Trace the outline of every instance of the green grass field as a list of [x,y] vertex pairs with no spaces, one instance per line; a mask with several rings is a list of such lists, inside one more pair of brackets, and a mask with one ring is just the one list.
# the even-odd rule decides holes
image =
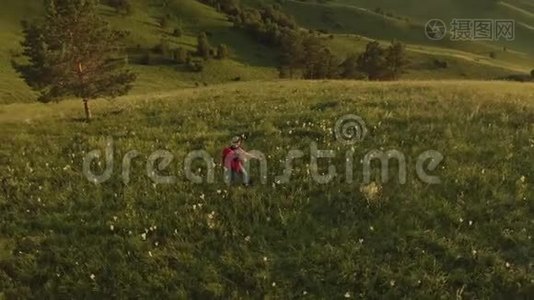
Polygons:
[[[534,5],[531,0],[307,0],[241,0],[244,4],[257,7],[276,3],[297,20],[301,30],[313,30],[339,59],[364,50],[368,42],[376,40],[386,47],[393,39],[404,42],[409,63],[399,82],[277,80],[280,49],[263,45],[243,29],[235,28],[223,13],[196,0],[133,0],[133,13],[124,17],[103,4],[98,11],[115,28],[131,32],[127,39],[130,67],[139,75],[130,94],[113,100],[92,100],[93,120],[85,123],[82,102],[74,99],[42,104],[12,68],[12,60],[20,60],[21,20],[38,18],[42,12],[41,0],[4,0],[0,16],[0,299],[285,299],[300,298],[323,299],[530,299],[534,296],[534,84],[494,80],[529,73],[534,67]],[[477,42],[429,41],[423,33],[426,21],[435,18],[503,18],[516,20],[516,40],[506,42]],[[234,135],[246,135],[245,149],[263,152],[266,160],[266,182],[262,182],[260,164],[252,162],[252,187],[226,185],[219,156]],[[230,48],[227,59],[205,61],[203,72],[193,72],[152,51],[152,62],[141,64],[139,57],[165,40],[173,50],[180,46],[193,52],[200,32],[207,32],[212,46],[224,43]],[[336,139],[337,121],[355,114],[367,133],[362,140],[350,145]],[[104,155],[112,140],[112,165],[102,158],[89,164],[94,174],[102,174],[109,166],[110,178],[97,185],[84,175],[84,159],[96,149]],[[403,156],[406,164],[392,158],[387,165],[376,160],[371,163],[370,181],[365,180],[366,154],[387,152]],[[312,147],[332,151],[333,157],[321,159],[314,170]],[[287,160],[298,149],[304,154],[293,161],[290,182],[283,183]],[[188,169],[186,159],[192,152],[212,158],[213,165],[196,160]],[[433,168],[420,158],[427,152],[444,158]],[[314,175],[327,175],[330,166],[335,167],[335,177],[327,183],[316,182]],[[213,168],[214,182],[192,183],[189,171],[206,179]],[[433,184],[421,179],[420,162],[424,170],[441,181]],[[151,175],[172,176],[170,184],[156,184]],[[164,152],[173,157],[169,165],[162,160],[149,161]],[[126,183],[127,158],[134,156]],[[159,25],[163,16],[168,18],[166,28]],[[181,37],[172,34],[177,27],[183,30]],[[390,179],[381,176],[382,166]]]
[[[56,104],[13,104],[0,106],[0,180],[0,289],[4,297],[43,298],[303,298],[482,298],[527,298],[534,293],[533,193],[532,184],[534,153],[534,88],[532,84],[468,81],[405,81],[389,83],[306,81],[258,81],[130,96],[111,101],[94,102],[95,120],[90,124],[80,121],[83,111],[80,101],[67,101]],[[246,148],[260,150],[267,156],[269,170],[267,184],[257,183],[251,188],[225,186],[219,164],[220,152],[233,134],[247,134]],[[399,165],[390,164],[391,179],[382,183],[373,164],[373,184],[364,184],[360,159],[374,149],[402,151],[407,161],[407,183],[402,185],[396,178]],[[336,141],[333,132],[336,120],[349,113],[361,116],[369,130],[367,137],[353,146],[355,162],[353,184],[345,183],[345,152],[352,147]],[[83,157],[93,149],[103,150],[107,136],[114,139],[113,176],[100,186],[87,181],[82,172]],[[215,184],[195,184],[184,178],[184,157],[192,150],[206,150],[217,162]],[[311,142],[337,153],[330,163],[336,167],[338,176],[326,185],[316,184],[307,172],[310,162],[309,151]],[[161,174],[177,176],[177,183],[155,185],[145,172],[147,156],[160,148],[172,152],[175,161]],[[432,174],[440,177],[442,184],[430,185],[417,179],[414,160],[425,150],[438,150],[445,158]],[[309,153],[296,161],[292,180],[287,184],[277,184],[276,175],[282,174],[285,159],[290,149],[299,149]],[[126,186],[121,179],[122,157],[133,149],[141,154],[132,163],[131,181]],[[319,165],[320,172],[326,172],[328,165],[324,159]],[[206,167],[199,163],[193,167],[205,175]]]

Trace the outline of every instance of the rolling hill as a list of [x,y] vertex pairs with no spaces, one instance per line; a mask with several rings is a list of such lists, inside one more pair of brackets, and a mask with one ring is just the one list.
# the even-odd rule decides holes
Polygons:
[[[496,79],[519,73],[528,73],[534,66],[534,22],[532,5],[525,1],[516,0],[487,2],[474,0],[468,1],[444,0],[429,2],[416,0],[406,1],[401,5],[396,1],[335,0],[329,1],[299,1],[289,0],[280,2],[282,9],[296,18],[301,27],[324,31],[323,39],[335,53],[341,56],[361,51],[369,40],[378,40],[386,43],[395,39],[407,44],[412,64],[405,77],[409,79],[447,78],[468,79]],[[225,15],[213,8],[194,0],[173,0],[169,1],[157,0],[134,0],[132,14],[125,16],[118,14],[108,7],[102,6],[102,13],[113,26],[130,32],[129,43],[132,50],[132,66],[140,75],[133,94],[231,81],[235,78],[246,80],[273,79],[277,77],[278,50],[260,44],[249,34],[232,26]],[[5,0],[4,8],[0,14],[0,103],[27,102],[36,98],[14,72],[10,62],[20,51],[19,43],[21,31],[20,20],[38,18],[40,11],[40,1]],[[424,25],[429,18],[440,18],[447,20],[460,17],[485,18],[514,18],[517,23],[517,38],[510,42],[454,42],[447,39],[438,42],[428,40],[424,34]],[[201,32],[209,32],[212,45],[223,43],[230,47],[231,58],[224,61],[209,61],[202,73],[187,72],[174,65],[156,61],[149,65],[138,64],[139,49],[152,49],[163,40],[172,48],[181,47],[192,50],[196,43],[196,36]],[[276,2],[247,0],[243,4],[251,6],[269,5]],[[450,67],[445,69],[438,68],[433,64],[435,60],[446,61]],[[183,29],[182,37],[175,37],[172,33],[178,27]],[[169,19],[167,27],[161,29],[160,20],[165,17]]]

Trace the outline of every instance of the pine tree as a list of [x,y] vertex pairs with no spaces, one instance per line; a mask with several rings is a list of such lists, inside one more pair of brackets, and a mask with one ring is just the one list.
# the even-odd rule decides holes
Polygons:
[[229,53],[228,47],[224,44],[219,44],[216,51],[216,57],[219,59],[224,59],[228,57]]
[[346,58],[340,66],[341,70],[341,74],[340,74],[342,78],[351,79],[360,79],[362,78],[362,74],[358,70],[358,55],[354,54],[351,54]]
[[109,29],[107,24],[100,19],[96,10],[96,0],[45,0],[45,16],[43,24],[23,22],[24,39],[22,43],[23,53],[30,61],[26,64],[14,64],[15,68],[21,75],[29,86],[40,93],[39,101],[46,102],[70,96],[81,98],[83,102],[87,121],[91,120],[90,100],[105,97],[116,97],[127,93],[131,88],[136,76],[128,70],[124,68],[127,62],[121,41],[125,38],[125,33]]
[[359,70],[367,75],[369,80],[383,80],[385,77],[387,72],[386,63],[386,51],[380,47],[379,42],[374,41],[367,44],[365,52],[361,54],[358,58],[357,62]]
[[207,36],[203,31],[198,37],[197,40],[197,54],[203,58],[205,59],[209,59],[210,55],[211,46],[210,45]]
[[398,79],[401,75],[405,67],[408,63],[405,52],[405,48],[403,44],[399,42],[393,42],[390,47],[386,51],[386,64],[388,71],[388,79]]
[[287,31],[283,36],[281,42],[281,57],[282,67],[287,70],[287,74],[286,74],[289,78],[293,78],[294,72],[300,68],[304,65],[305,57],[304,41],[302,35],[297,32],[293,31]]

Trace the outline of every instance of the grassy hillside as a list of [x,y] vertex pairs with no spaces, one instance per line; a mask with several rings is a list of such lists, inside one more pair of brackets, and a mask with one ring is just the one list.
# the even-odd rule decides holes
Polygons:
[[[471,78],[483,79],[504,77],[512,73],[527,73],[534,67],[534,30],[530,7],[519,1],[497,2],[472,0],[468,1],[442,0],[432,2],[415,0],[401,2],[388,0],[377,1],[355,0],[305,1],[288,0],[281,3],[284,10],[296,17],[301,26],[326,32],[336,40],[333,44],[333,49],[342,53],[361,51],[368,40],[380,40],[384,42],[399,40],[409,45],[409,50],[413,50],[412,59],[417,65],[409,71],[408,78]],[[514,19],[517,23],[515,41],[484,42],[476,41],[451,41],[448,37],[441,41],[431,41],[424,35],[424,27],[427,21],[436,18],[441,18],[448,24],[455,18],[477,18]],[[427,64],[435,59],[444,60],[455,66],[446,70],[434,70]],[[246,2],[252,5],[259,3],[254,0],[249,0]],[[267,1],[268,4],[276,1]]]
[[[13,104],[0,106],[0,213],[0,295],[8,297],[143,298],[294,298],[304,296],[315,298],[457,298],[526,298],[534,293],[533,193],[534,155],[534,88],[532,84],[456,81],[373,83],[359,82],[282,81],[239,83],[125,97],[113,102],[95,102],[95,120],[89,124],[79,121],[83,111],[79,101],[68,101],[57,104]],[[268,184],[259,183],[250,188],[226,187],[218,164],[220,152],[233,134],[247,134],[246,148],[261,150],[268,158]],[[392,163],[390,181],[382,183],[375,176],[379,168],[373,169],[373,185],[363,183],[361,157],[375,149],[402,151],[407,160],[408,174],[406,185],[395,179],[399,165]],[[353,146],[355,160],[353,184],[345,183],[345,152],[352,148],[335,140],[333,130],[337,119],[347,114],[357,114],[367,123],[368,137]],[[112,178],[100,186],[89,182],[82,174],[82,158],[93,149],[104,149],[107,135],[114,137],[114,161]],[[217,161],[215,184],[194,184],[184,178],[183,162],[187,152],[204,149]],[[338,177],[324,185],[314,183],[309,174],[309,151],[312,141],[321,149],[333,149],[337,156],[329,161],[336,167]],[[156,185],[146,176],[146,158],[157,149],[168,149],[176,158],[162,174],[177,176],[177,183]],[[432,174],[440,177],[441,184],[429,185],[416,178],[415,159],[425,150],[437,150],[446,158]],[[295,171],[289,184],[278,184],[275,175],[281,175],[288,150],[301,148],[306,154],[295,162]],[[120,178],[123,155],[134,149],[141,155],[133,161],[131,180],[126,186]],[[327,172],[326,160],[320,160],[319,171]],[[206,173],[205,167],[199,164],[201,175]]]
[[[305,28],[325,30],[333,34],[331,39],[328,34],[323,36],[336,54],[342,57],[349,53],[362,51],[368,41],[377,39],[385,43],[396,39],[408,44],[412,63],[406,75],[409,79],[447,78],[494,79],[518,73],[527,73],[534,67],[533,50],[534,32],[533,9],[529,2],[521,0],[512,0],[481,5],[476,0],[466,1],[440,0],[431,3],[417,0],[400,3],[392,0],[370,1],[365,0],[301,1],[282,1],[282,10],[296,17],[300,25]],[[170,0],[165,7],[163,0],[133,0],[133,14],[126,16],[121,16],[108,7],[102,6],[101,13],[114,27],[130,31],[129,40],[132,68],[140,74],[133,93],[135,94],[208,84],[228,82],[233,79],[252,80],[272,79],[277,77],[278,50],[260,45],[252,36],[234,27],[222,13],[195,0]],[[37,18],[41,12],[41,1],[31,1],[5,0],[0,21],[0,103],[30,102],[35,100],[35,96],[12,69],[10,61],[20,53],[21,20]],[[514,42],[500,43],[429,41],[424,35],[424,25],[427,20],[438,17],[447,20],[454,17],[476,17],[513,18],[518,22],[517,37]],[[138,64],[140,55],[166,40],[171,48],[182,47],[191,50],[195,49],[197,33],[204,31],[210,32],[212,46],[225,42],[230,48],[231,58],[225,61],[210,60],[202,73],[194,73],[157,58],[148,66]],[[275,1],[245,0],[244,4],[254,6],[271,4]],[[435,68],[432,62],[436,60],[447,61],[450,67],[446,69]],[[171,34],[178,26],[184,30],[183,36],[177,38]],[[159,23],[164,16],[169,18],[168,26],[162,29]],[[378,6],[382,13],[375,11]]]
[[[242,80],[267,79],[276,78],[277,74],[275,67],[277,52],[258,44],[249,34],[234,29],[225,16],[212,8],[194,0],[178,0],[170,1],[168,6],[164,7],[161,0],[137,0],[133,2],[133,13],[123,17],[110,8],[102,5],[101,13],[113,27],[131,32],[128,38],[131,55],[132,68],[138,73],[140,78],[136,83],[134,94],[207,84],[227,82],[239,76]],[[35,96],[13,70],[10,62],[20,51],[19,43],[21,39],[21,20],[38,18],[42,12],[41,1],[21,1],[7,0],[7,6],[0,15],[5,14],[0,21],[0,41],[7,41],[0,44],[0,103],[30,102],[35,100]],[[164,40],[168,41],[171,48],[183,47],[190,50],[195,50],[197,34],[206,30],[214,36],[211,40],[213,47],[223,42],[230,47],[231,57],[225,61],[209,61],[201,74],[190,72],[167,62],[160,62],[156,54],[152,65],[146,66],[138,64],[139,51],[149,51]],[[174,37],[172,33],[176,27],[181,27],[185,33],[180,37]],[[159,26],[161,18],[166,16],[170,19],[166,29]]]

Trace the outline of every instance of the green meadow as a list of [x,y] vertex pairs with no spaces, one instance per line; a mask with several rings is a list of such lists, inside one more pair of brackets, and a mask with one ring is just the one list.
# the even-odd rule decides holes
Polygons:
[[[502,80],[527,76],[534,67],[534,5],[528,0],[483,1],[479,0],[307,0],[242,0],[240,4],[256,8],[273,5],[296,20],[299,32],[312,32],[338,59],[361,53],[372,40],[386,47],[393,40],[404,43],[408,62],[399,81],[278,79],[281,47],[268,46],[245,29],[234,25],[221,9],[193,0],[132,0],[132,13],[123,16],[107,5],[98,5],[98,12],[113,28],[129,31],[126,41],[129,66],[138,76],[128,96],[90,101],[94,119],[86,123],[81,100],[68,98],[43,104],[15,71],[12,62],[25,61],[20,44],[23,39],[21,21],[39,19],[44,11],[40,0],[3,0],[0,18],[0,299],[345,299],[531,299],[534,293],[534,83]],[[516,38],[512,41],[431,41],[424,35],[426,21],[437,18],[449,22],[455,18],[496,18],[516,20]],[[251,161],[252,186],[228,185],[224,180],[221,153],[235,134],[245,136],[244,149],[263,153],[266,165]],[[195,53],[199,34],[206,33],[212,47],[225,43],[229,51],[227,58],[203,60],[202,70],[194,72],[163,53],[181,48]],[[358,116],[357,128],[339,132],[341,120]],[[397,153],[397,158],[376,159],[365,165],[371,153]],[[340,141],[339,134],[350,134],[366,132],[351,144]],[[313,147],[330,152],[315,165]],[[335,176],[322,184],[313,178],[334,171]],[[93,175],[109,174],[100,184],[88,176],[87,167]],[[209,160],[187,161],[195,153]],[[169,177],[170,183],[158,183],[155,176]],[[292,170],[288,181],[281,180],[289,165]],[[167,154],[172,160],[157,160],[157,154]],[[438,181],[429,182],[420,170]],[[288,161],[297,150],[303,155]],[[423,159],[430,152],[435,160]],[[87,158],[99,152],[99,159]]]
[[[80,120],[83,115],[79,101],[68,101],[56,104],[9,104],[0,107],[2,192],[0,196],[2,249],[0,259],[1,288],[4,297],[115,298],[149,297],[166,298],[341,298],[347,296],[358,298],[488,298],[501,297],[526,298],[534,292],[532,203],[534,88],[527,84],[468,81],[402,82],[387,83],[300,81],[278,81],[228,84],[156,94],[152,93],[95,103],[95,119],[88,124]],[[264,152],[268,163],[267,183],[261,184],[257,164],[252,166],[256,184],[249,188],[225,185],[220,164],[220,152],[234,131],[247,134],[246,149]],[[372,184],[363,182],[361,159],[372,150],[398,150],[407,158],[407,179],[404,185],[397,178],[399,164],[389,164],[390,178],[384,182],[379,174],[380,166],[374,164]],[[113,138],[113,174],[109,180],[96,186],[83,175],[83,158],[92,150],[105,151],[107,138]],[[196,184],[185,178],[184,158],[194,150],[206,150],[215,162],[215,182]],[[359,114],[369,130],[364,140],[351,146],[340,143],[334,136],[335,121],[347,114]],[[146,173],[146,161],[155,150],[168,150],[175,159],[160,175],[176,176],[175,184],[155,184]],[[335,158],[319,161],[319,173],[326,172],[329,165],[336,166],[337,176],[330,183],[318,184],[309,175],[311,142],[321,149],[335,150]],[[415,159],[426,150],[439,151],[445,159],[430,174],[440,177],[441,184],[427,184],[416,177]],[[277,176],[283,174],[285,159],[291,149],[300,149],[306,154],[295,162],[290,183],[277,183]],[[131,150],[140,152],[132,162],[129,184],[123,184],[121,159]],[[353,149],[354,182],[345,182],[346,152]],[[190,170],[206,178],[207,166],[198,160]],[[103,158],[91,166],[96,174],[103,171],[106,163]]]

